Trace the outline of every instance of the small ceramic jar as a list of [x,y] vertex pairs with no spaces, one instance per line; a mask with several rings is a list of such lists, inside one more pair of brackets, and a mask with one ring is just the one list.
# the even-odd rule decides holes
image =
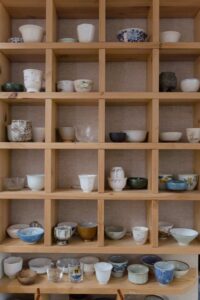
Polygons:
[[42,86],[42,80],[43,72],[41,70],[33,69],[26,69],[23,71],[24,77],[24,85],[28,93],[29,92],[39,92],[41,90]]
[[79,177],[81,188],[83,192],[89,193],[93,191],[95,187],[95,183],[97,175],[93,175],[81,174],[83,175],[79,175]]
[[176,90],[177,84],[177,78],[174,72],[161,72],[159,78],[159,90],[162,92],[172,92]]
[[4,268],[4,271],[5,275],[9,277],[10,279],[14,279],[16,277],[17,273],[21,271],[22,270],[23,260],[21,257],[17,257],[11,256],[5,259],[4,260],[3,264]]
[[81,24],[77,26],[77,33],[79,42],[88,43],[88,42],[92,42],[94,40],[95,30],[95,26],[92,24]]
[[148,238],[148,234],[149,230],[147,227],[139,226],[135,227],[133,227],[132,230],[133,237],[135,241],[136,244],[139,245],[144,245],[146,242]]
[[11,124],[7,126],[8,140],[11,142],[26,142],[31,140],[32,138],[32,124],[30,121],[24,120],[13,120]]

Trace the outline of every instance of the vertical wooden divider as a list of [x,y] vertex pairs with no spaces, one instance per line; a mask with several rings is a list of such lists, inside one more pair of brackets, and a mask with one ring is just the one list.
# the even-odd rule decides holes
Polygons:
[[105,42],[106,40],[106,0],[99,0],[99,41],[101,42]]
[[11,35],[11,26],[10,17],[7,11],[3,5],[4,4],[0,3],[0,18],[1,22],[0,31],[0,42],[7,42]]
[[200,42],[200,9],[199,11],[196,15],[194,19],[194,41],[196,42]]
[[57,30],[57,15],[54,0],[46,0],[46,41],[49,42],[56,42]]
[[105,203],[104,199],[98,199],[98,246],[102,247],[103,245],[104,247],[104,215]]
[[45,238],[44,237],[45,246],[51,246],[53,242],[52,239],[52,233],[53,227],[54,227],[56,223],[57,209],[56,200],[47,198],[46,197],[45,202]]
[[1,222],[0,231],[0,242],[1,244],[6,237],[6,230],[9,225],[10,225],[9,222],[9,200],[5,199],[0,199],[0,218]]
[[160,9],[159,6],[159,0],[152,0],[152,5],[149,11],[148,17],[147,22],[148,20],[148,33],[152,42],[157,43],[159,43],[160,28],[158,27],[160,26],[159,23],[160,19],[159,14]]
[[152,247],[158,247],[158,231],[159,213],[159,203],[157,200],[153,200],[151,201],[147,201],[147,222],[150,232],[150,242]]

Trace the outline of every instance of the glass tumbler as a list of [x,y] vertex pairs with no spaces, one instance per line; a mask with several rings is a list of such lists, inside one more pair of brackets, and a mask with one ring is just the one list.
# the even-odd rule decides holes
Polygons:
[[82,281],[83,281],[83,267],[78,259],[71,259],[69,262],[68,266],[69,276],[69,281],[74,283],[78,283]]

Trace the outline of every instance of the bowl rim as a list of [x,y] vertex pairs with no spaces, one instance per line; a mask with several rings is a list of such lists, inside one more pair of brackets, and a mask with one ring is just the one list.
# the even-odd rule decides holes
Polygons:
[[[106,226],[105,227],[105,231],[111,233],[122,233],[126,231],[126,228],[124,226],[118,225],[108,225]],[[119,228],[122,230],[120,231],[112,231],[114,230],[110,231],[109,228],[116,228],[114,229]]]
[[146,31],[142,28],[138,27],[129,27],[127,28],[126,28],[119,30],[117,34],[119,34],[123,32],[124,31],[138,30],[146,34],[147,35]]
[[[199,232],[193,229],[189,228],[179,228],[175,227],[177,228],[172,228],[170,231],[171,234],[173,235],[173,234],[177,236],[177,235],[183,237],[183,236],[187,237],[191,237],[196,236],[200,233]],[[190,232],[191,234],[188,234],[190,235],[186,234],[186,230],[188,233]],[[184,234],[180,232],[182,231],[181,230],[185,232]],[[194,234],[192,235],[192,232]]]
[[169,262],[174,263],[172,262],[177,263],[175,262],[180,263],[181,263],[181,264],[186,266],[187,268],[184,270],[177,270],[175,266],[175,272],[189,271],[188,270],[190,269],[190,265],[188,263],[178,260],[166,260]]
[[23,228],[18,231],[18,236],[21,236],[29,238],[31,236],[28,236],[22,233],[25,231],[33,230],[38,231],[34,233],[36,234],[32,234],[31,237],[38,236],[36,235],[44,234],[44,229],[40,227],[29,227],[27,228]]
[[[142,274],[140,275],[145,274],[149,272],[149,267],[142,264],[132,264],[127,267],[128,272],[131,272],[135,274],[135,275],[139,274],[138,275],[140,274]],[[137,272],[132,269],[137,267],[137,268],[141,268],[142,269],[143,267],[143,271],[139,271]]]

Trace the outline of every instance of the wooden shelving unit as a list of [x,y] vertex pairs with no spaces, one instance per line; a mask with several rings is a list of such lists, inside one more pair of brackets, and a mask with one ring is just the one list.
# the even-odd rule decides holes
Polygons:
[[[165,201],[194,201],[194,228],[200,231],[200,184],[196,191],[180,193],[158,192],[158,179],[160,163],[159,159],[161,151],[189,151],[194,153],[193,172],[200,174],[200,144],[178,143],[159,143],[160,108],[164,105],[193,105],[193,126],[200,126],[200,93],[159,93],[159,75],[162,62],[170,62],[188,60],[192,62],[192,71],[195,76],[200,77],[200,0],[183,1],[173,0],[90,0],[86,1],[78,0],[68,1],[54,0],[0,0],[0,85],[12,79],[14,63],[41,63],[44,69],[46,81],[46,92],[36,93],[10,93],[0,92],[0,252],[12,253],[97,253],[101,254],[116,253],[136,254],[141,253],[179,254],[182,250],[185,253],[200,253],[200,242],[196,241],[189,246],[181,249],[178,244],[170,240],[160,244],[158,236],[159,206]],[[140,247],[136,246],[131,238],[115,242],[106,240],[104,236],[105,214],[105,207],[106,201],[145,201],[147,226],[151,229],[149,243]],[[78,239],[74,239],[69,245],[64,247],[55,245],[52,236],[52,230],[57,222],[57,202],[70,200],[77,201],[88,201],[87,206],[96,201],[97,209],[98,237],[96,241],[89,243],[85,243]],[[148,189],[144,191],[125,191],[118,193],[108,190],[106,186],[106,176],[107,154],[113,151],[128,151],[144,151],[147,165]],[[98,190],[89,194],[84,194],[79,190],[67,188],[60,188],[57,182],[57,177],[58,152],[71,151],[95,151],[97,158]],[[43,201],[45,234],[44,242],[36,245],[27,245],[17,240],[12,240],[6,237],[6,229],[10,222],[9,213],[11,201],[22,200]],[[57,115],[57,110],[60,105],[88,107],[93,106],[97,108],[98,136],[98,141],[94,143],[62,143],[56,141]],[[111,143],[106,138],[106,112],[108,107],[117,106],[144,106],[146,111],[146,126],[149,134],[147,143]],[[32,192],[28,190],[17,192],[2,191],[2,179],[12,174],[12,164],[11,153],[22,150],[33,151],[42,151],[44,158],[45,190],[40,192]],[[124,293],[148,294],[153,293],[155,288],[157,293],[168,294],[175,294],[183,292],[192,287],[195,282],[196,274],[193,269],[185,279],[175,281],[170,287],[161,288],[153,281],[141,288],[132,285],[126,281],[112,281],[104,290],[93,279],[75,287],[69,284],[61,284],[58,289],[44,280],[43,277],[38,285],[43,293],[106,293],[111,294],[116,293],[117,286],[123,284]],[[5,128],[12,118],[12,106],[40,106],[44,108],[45,130],[45,143],[9,143],[6,139]],[[68,63],[85,62],[97,64],[98,88],[90,93],[56,93],[56,83],[58,79],[58,70],[59,64]],[[146,77],[144,91],[136,90],[113,90],[107,86],[108,76],[107,65],[120,62],[124,63],[132,61],[145,63]],[[98,26],[98,39],[93,43],[58,43],[58,30],[59,19],[96,19]],[[150,37],[149,41],[144,43],[121,43],[111,40],[107,35],[109,28],[109,19],[144,18],[146,22],[147,31]],[[194,22],[194,37],[193,41],[170,44],[163,44],[159,43],[160,21],[164,18],[182,18],[185,17],[192,18]],[[42,43],[10,44],[6,42],[10,36],[13,19],[34,19],[43,20],[46,28],[46,40]],[[10,282],[4,278],[0,283],[0,292],[23,293],[36,293],[35,286],[28,288],[23,288],[15,281]]]

